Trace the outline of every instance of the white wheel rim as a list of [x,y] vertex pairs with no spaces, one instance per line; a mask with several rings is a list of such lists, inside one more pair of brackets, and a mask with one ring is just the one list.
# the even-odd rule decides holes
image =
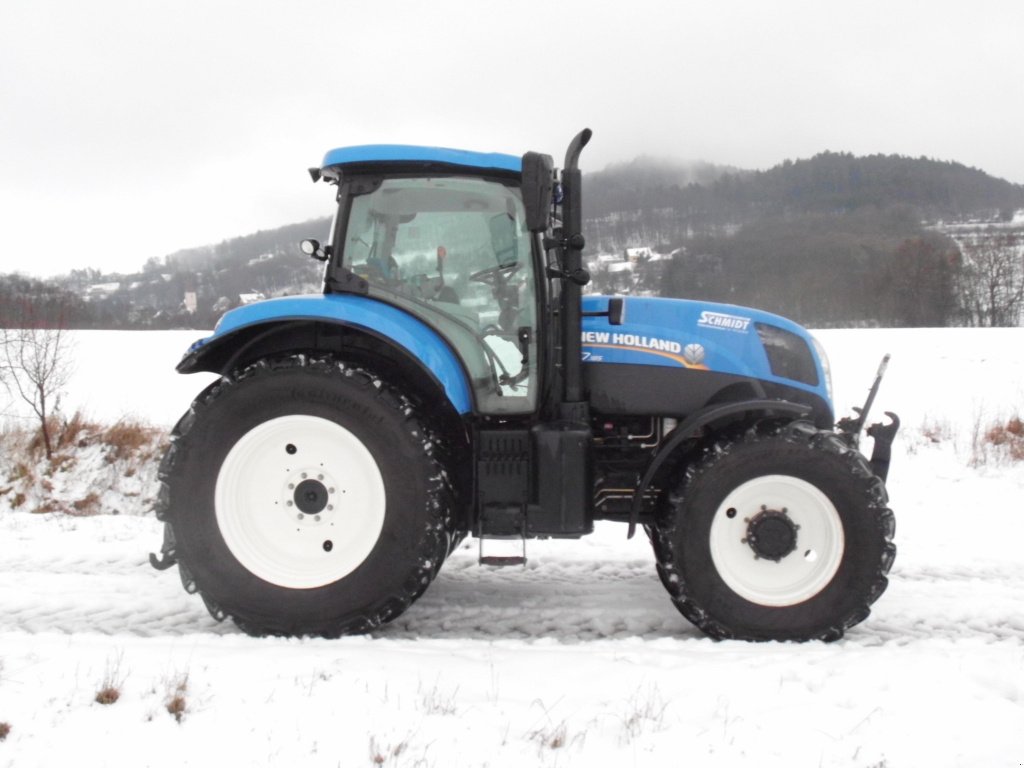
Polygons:
[[[791,606],[806,601],[819,593],[831,582],[841,563],[845,545],[842,523],[834,504],[815,486],[798,478],[782,475],[768,475],[751,480],[739,486],[728,495],[716,511],[710,530],[710,551],[717,573],[733,591],[750,602],[771,607]],[[783,511],[796,528],[795,549],[777,561],[759,557],[747,540],[750,522],[766,510]]]
[[382,531],[386,505],[385,487],[378,465],[364,444],[347,429],[327,419],[306,415],[290,415],[269,420],[250,430],[237,441],[221,464],[215,491],[216,521],[229,550],[248,571],[268,582],[287,588],[313,588],[332,583],[354,571],[372,551]]

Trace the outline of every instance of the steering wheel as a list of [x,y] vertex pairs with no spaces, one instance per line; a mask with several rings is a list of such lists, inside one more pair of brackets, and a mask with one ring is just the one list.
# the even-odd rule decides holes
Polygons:
[[[493,287],[504,284],[507,279],[519,269],[520,263],[516,262],[511,264],[503,265],[500,264],[480,270],[471,274],[468,279]],[[507,274],[501,274],[507,270]]]

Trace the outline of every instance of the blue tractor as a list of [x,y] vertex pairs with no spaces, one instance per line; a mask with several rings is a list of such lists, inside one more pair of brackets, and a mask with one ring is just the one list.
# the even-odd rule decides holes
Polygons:
[[423,593],[457,544],[468,534],[478,538],[483,566],[523,564],[529,538],[585,536],[598,520],[622,521],[631,535],[641,526],[652,541],[659,575],[679,611],[711,637],[757,640],[835,639],[863,619],[884,589],[896,549],[884,481],[898,419],[870,427],[875,452],[868,461],[857,448],[882,369],[859,416],[835,422],[826,354],[807,330],[779,316],[736,306],[656,298],[585,295],[579,154],[591,136],[588,129],[572,140],[560,173],[547,154],[515,156],[400,145],[355,146],[331,150],[311,176],[335,186],[337,208],[326,242],[304,240],[301,250],[324,263],[323,295],[277,298],[232,310],[183,356],[177,371],[218,373],[176,426],[160,469],[159,517],[167,525],[159,569],[177,564],[186,591],[199,593],[212,614],[253,634],[330,636],[368,632],[398,616]]

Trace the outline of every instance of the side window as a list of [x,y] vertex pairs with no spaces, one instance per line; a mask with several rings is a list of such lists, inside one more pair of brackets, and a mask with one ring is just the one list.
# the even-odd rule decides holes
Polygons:
[[402,307],[424,320],[448,339],[466,366],[474,386],[478,411],[485,413],[523,413],[535,410],[537,395],[536,311],[531,241],[518,188],[476,178],[450,177],[387,178],[374,192],[352,198],[344,244],[344,264],[369,282],[371,294]]

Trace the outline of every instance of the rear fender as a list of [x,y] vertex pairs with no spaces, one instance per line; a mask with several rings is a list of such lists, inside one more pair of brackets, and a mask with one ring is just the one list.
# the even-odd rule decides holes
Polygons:
[[374,337],[414,363],[417,369],[441,389],[457,413],[466,414],[473,410],[472,393],[466,373],[455,352],[436,331],[417,318],[398,308],[363,296],[345,294],[337,295],[285,297],[243,306],[224,315],[212,335],[193,343],[177,367],[179,373],[209,371],[226,375],[240,363],[259,355],[260,350],[287,351],[279,346],[273,347],[269,341],[272,336],[290,331],[301,335],[306,330],[310,340],[294,351],[303,351],[317,347],[316,327],[321,324],[345,327]]

